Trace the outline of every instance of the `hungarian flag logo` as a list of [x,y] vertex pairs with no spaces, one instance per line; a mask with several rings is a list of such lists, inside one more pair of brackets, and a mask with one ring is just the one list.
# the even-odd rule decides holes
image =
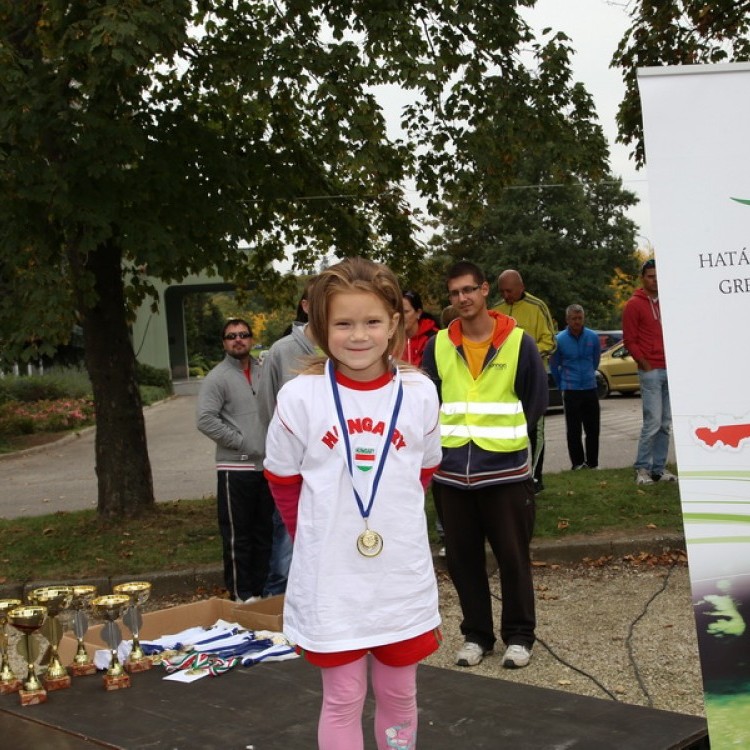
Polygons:
[[355,448],[355,452],[354,457],[357,468],[361,471],[366,472],[372,469],[375,463],[375,449],[371,448]]

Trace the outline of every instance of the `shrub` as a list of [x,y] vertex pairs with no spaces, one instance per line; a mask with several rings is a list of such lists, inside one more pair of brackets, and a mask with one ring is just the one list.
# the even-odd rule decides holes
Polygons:
[[42,375],[22,376],[7,376],[0,381],[0,403],[12,401],[17,401],[28,403],[45,400],[49,401],[64,398],[86,398],[91,396],[92,392],[90,381],[87,374],[84,370],[72,368],[68,369],[57,369],[51,370]]
[[136,362],[136,376],[138,384],[142,386],[155,386],[161,388],[168,394],[172,394],[172,386],[171,375],[168,369],[158,368],[139,362]]
[[0,406],[0,432],[10,435],[15,434],[30,434],[36,432],[55,432],[78,427],[84,427],[94,423],[94,407],[91,399],[76,399],[40,400],[32,403],[16,402],[9,402]]

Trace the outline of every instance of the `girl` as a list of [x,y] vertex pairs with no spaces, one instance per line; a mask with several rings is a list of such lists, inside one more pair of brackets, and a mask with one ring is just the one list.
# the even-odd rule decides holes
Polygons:
[[278,508],[295,543],[284,609],[284,631],[308,660],[322,669],[323,703],[317,732],[320,750],[362,750],[364,743],[361,717],[367,688],[368,663],[376,703],[375,732],[378,749],[417,747],[416,663],[439,646],[438,597],[424,514],[424,491],[441,459],[437,393],[432,383],[414,368],[394,368],[391,358],[403,350],[404,336],[402,297],[396,278],[386,267],[361,258],[351,258],[327,269],[314,281],[309,300],[309,327],[328,359],[315,362],[279,391],[276,411],[268,430],[265,469]]
[[423,311],[421,297],[416,291],[403,291],[404,324],[405,328],[406,343],[400,359],[416,367],[420,367],[423,353],[428,340],[438,332],[438,327],[434,319]]

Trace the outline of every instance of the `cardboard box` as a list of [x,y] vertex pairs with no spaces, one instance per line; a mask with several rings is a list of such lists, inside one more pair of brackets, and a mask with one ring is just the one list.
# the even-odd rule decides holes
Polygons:
[[254,630],[266,630],[277,632],[283,632],[283,615],[284,595],[280,595],[266,598],[250,604],[234,604],[234,619],[245,627]]
[[[219,619],[237,623],[250,630],[268,630],[281,632],[283,625],[283,603],[284,599],[283,595],[261,600],[251,604],[239,604],[225,599],[213,598],[145,613],[142,617],[142,626],[139,633],[140,641],[147,641],[167,634],[179,632],[190,627],[200,626],[209,627]],[[89,628],[83,641],[88,654],[92,659],[96,650],[108,648],[101,636],[103,624],[96,624]],[[65,632],[59,647],[60,660],[66,665],[71,663],[77,648],[77,640],[72,632]],[[131,636],[128,628],[118,621],[123,638],[128,640]]]

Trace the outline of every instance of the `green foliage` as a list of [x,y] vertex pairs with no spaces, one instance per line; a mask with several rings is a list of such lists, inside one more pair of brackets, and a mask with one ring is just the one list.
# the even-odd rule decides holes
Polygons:
[[8,376],[0,380],[0,403],[8,401],[32,402],[42,400],[52,400],[62,398],[82,398],[91,397],[91,384],[87,375],[84,371],[75,369],[51,370],[42,375],[14,377]]
[[168,369],[157,368],[144,363],[136,362],[136,377],[139,385],[144,386],[154,386],[159,388],[168,394],[172,394],[172,386],[171,375]]
[[484,103],[484,110],[474,115],[456,157],[465,175],[447,191],[442,213],[444,233],[436,238],[431,292],[445,302],[444,267],[459,258],[470,258],[481,266],[491,283],[491,301],[500,301],[495,282],[500,272],[510,267],[521,271],[528,290],[546,301],[559,327],[564,327],[564,309],[573,302],[584,305],[589,325],[602,325],[610,319],[615,300],[610,283],[618,268],[635,273],[635,226],[624,213],[636,200],[609,171],[609,152],[591,98],[581,85],[573,80],[570,65],[572,51],[564,34],[555,34],[547,42],[535,44],[535,69],[515,71],[515,95],[505,96],[507,83],[498,78],[494,83],[496,96]]
[[637,68],[671,65],[688,65],[731,62],[745,62],[750,60],[750,0],[635,0],[630,11],[632,23],[620,42],[612,60],[612,66],[621,68],[626,91],[617,113],[618,141],[633,147],[632,155],[638,165],[643,166],[645,162],[641,109],[637,78]]

